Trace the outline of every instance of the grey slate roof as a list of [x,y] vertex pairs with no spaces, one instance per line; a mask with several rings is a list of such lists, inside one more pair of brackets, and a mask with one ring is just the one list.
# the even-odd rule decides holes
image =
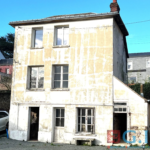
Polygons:
[[11,65],[13,65],[13,59],[1,59],[0,62],[0,66]]
[[144,52],[142,53],[129,53],[129,58],[138,57],[149,57],[150,56],[150,52]]
[[119,13],[117,12],[110,12],[108,13],[84,13],[78,14],[62,15],[48,17],[41,19],[30,20],[26,20],[10,22],[9,25],[11,25],[13,27],[23,25],[40,24],[46,23],[57,22],[65,22],[69,21],[86,20],[98,19],[109,18],[114,18],[122,32],[126,37],[128,34],[128,32],[121,18]]

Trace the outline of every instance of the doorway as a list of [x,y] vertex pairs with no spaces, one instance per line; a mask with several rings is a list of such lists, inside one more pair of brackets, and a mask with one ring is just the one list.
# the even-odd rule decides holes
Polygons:
[[127,132],[127,113],[114,113],[113,126],[113,130],[119,130],[120,132],[120,142],[117,141],[117,139],[113,139],[114,143],[124,143],[123,136],[123,134],[126,130]]
[[33,140],[38,140],[38,136],[39,124],[39,107],[30,107],[30,136],[29,134],[30,138],[28,139]]

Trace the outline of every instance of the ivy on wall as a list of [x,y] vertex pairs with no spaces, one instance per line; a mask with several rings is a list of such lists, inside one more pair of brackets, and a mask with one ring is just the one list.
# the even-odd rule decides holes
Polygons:
[[[149,99],[150,99],[150,82],[146,82],[148,83],[143,84],[143,90],[144,98]],[[140,83],[137,83],[133,85],[129,85],[130,88],[140,95]]]

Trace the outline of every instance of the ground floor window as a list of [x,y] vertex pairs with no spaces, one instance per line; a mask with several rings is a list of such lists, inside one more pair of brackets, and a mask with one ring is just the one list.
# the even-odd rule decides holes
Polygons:
[[56,126],[59,127],[64,127],[65,111],[65,109],[63,108],[57,108],[56,111]]
[[94,131],[94,109],[92,108],[78,108],[78,132],[89,132],[93,133]]

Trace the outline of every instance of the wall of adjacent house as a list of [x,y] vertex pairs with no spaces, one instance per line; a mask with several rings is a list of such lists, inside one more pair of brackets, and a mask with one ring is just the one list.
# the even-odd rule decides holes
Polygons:
[[[131,73],[129,70],[128,73],[128,77],[136,77],[136,82],[138,83],[142,83],[144,84],[145,82],[149,82],[150,72],[150,67],[147,67],[146,62],[146,60],[150,59],[150,57],[136,57],[134,58],[128,58],[128,62],[132,62],[132,66]],[[132,72],[134,70],[136,70],[136,72]],[[144,71],[141,71],[142,70]]]
[[125,83],[127,82],[127,71],[126,67],[127,59],[125,48],[124,42],[123,35],[121,31],[115,21],[114,19],[113,24],[114,24],[113,29],[113,75],[117,77],[117,78]]
[[5,65],[0,65],[0,72],[5,73],[6,73],[7,75],[7,70],[5,69],[9,69],[9,72],[8,75],[9,73],[11,76],[13,67],[12,65],[7,65],[3,66]]
[[[60,107],[65,107],[65,125],[64,130],[65,134],[63,142],[74,143],[73,137],[74,137],[77,131],[76,122],[77,116],[74,110],[78,107],[91,107],[95,109],[95,128],[96,144],[107,144],[107,130],[112,130],[113,120],[112,80],[113,70],[113,19],[100,19],[102,20],[81,21],[56,23],[37,25],[20,26],[15,28],[15,41],[14,58],[17,63],[13,64],[13,77],[11,101],[10,125],[9,130],[10,134],[10,138],[20,140],[28,140],[29,107],[39,106],[40,108],[39,140],[45,142],[53,142],[54,135],[53,133],[54,127],[53,112],[53,108]],[[55,64],[69,64],[69,90],[65,91],[61,91],[52,89],[52,66]],[[44,91],[30,91],[27,87],[27,80],[28,82],[27,74],[28,66],[37,66],[42,64],[44,67]],[[54,38],[54,26],[69,25],[69,43],[70,47],[64,48],[53,48]],[[36,28],[38,27],[43,27],[43,48],[39,49],[31,49],[31,40],[32,28]]]
[[[136,143],[141,145],[142,144],[145,142],[145,130],[149,129],[148,128],[148,105],[145,99],[139,95],[118,79],[115,77],[113,77],[114,92],[113,94],[114,102],[126,102],[128,106],[128,116],[127,121],[128,119],[127,126],[127,130],[133,130],[137,133],[132,133],[129,135],[128,136],[128,141],[129,139],[133,140],[133,136],[136,136]],[[141,140],[141,143],[139,143],[139,140]]]

